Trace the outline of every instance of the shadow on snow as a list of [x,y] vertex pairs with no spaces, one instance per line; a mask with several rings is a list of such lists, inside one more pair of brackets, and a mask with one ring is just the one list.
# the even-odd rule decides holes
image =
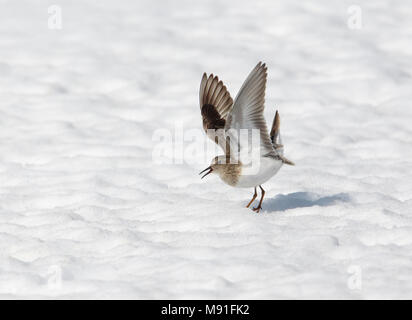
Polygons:
[[306,192],[298,192],[285,195],[280,194],[271,199],[265,199],[262,206],[264,211],[271,212],[284,211],[290,209],[317,206],[325,207],[327,206],[331,206],[337,203],[348,202],[350,201],[350,196],[346,193],[341,193],[333,195],[325,196],[320,196],[314,193]]

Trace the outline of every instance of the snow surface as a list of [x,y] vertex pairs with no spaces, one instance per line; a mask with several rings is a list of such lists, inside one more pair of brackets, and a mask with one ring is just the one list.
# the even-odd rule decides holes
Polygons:
[[[0,16],[0,298],[265,298],[412,298],[412,4],[407,1],[357,1],[362,11],[362,29],[348,28],[350,1],[269,1],[182,1],[2,0]],[[201,181],[197,173],[208,165],[215,153],[200,157],[165,154],[172,163],[162,165],[153,160],[154,135],[157,129],[202,131],[198,103],[199,82],[203,71],[219,74],[234,97],[248,73],[260,59],[269,66],[265,115],[268,123],[279,108],[285,155],[298,164],[294,167],[285,167],[264,186],[267,192],[261,215],[244,208],[254,190],[230,188],[213,176]],[[62,30],[48,29],[49,7],[54,4],[62,6]],[[210,145],[202,132],[202,141]]]

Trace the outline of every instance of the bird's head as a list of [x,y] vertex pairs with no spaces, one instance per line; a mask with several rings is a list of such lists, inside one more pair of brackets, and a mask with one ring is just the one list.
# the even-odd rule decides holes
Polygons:
[[223,169],[226,164],[229,163],[227,157],[225,156],[217,156],[212,159],[211,165],[199,173],[199,175],[203,173],[206,173],[200,178],[202,179],[211,173],[220,173]]

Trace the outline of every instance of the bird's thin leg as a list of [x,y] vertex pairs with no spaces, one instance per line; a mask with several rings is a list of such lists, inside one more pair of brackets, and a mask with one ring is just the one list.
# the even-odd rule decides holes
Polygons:
[[259,186],[261,190],[262,194],[261,198],[257,207],[253,208],[254,211],[259,212],[262,207],[261,205],[262,205],[263,200],[265,193],[264,189],[260,186]]
[[246,207],[246,208],[250,208],[249,207],[253,202],[256,198],[257,196],[257,191],[255,186],[254,190],[254,194],[251,200]]

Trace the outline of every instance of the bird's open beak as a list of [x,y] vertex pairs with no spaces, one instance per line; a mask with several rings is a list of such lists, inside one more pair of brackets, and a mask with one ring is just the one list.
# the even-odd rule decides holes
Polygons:
[[202,179],[213,171],[214,170],[210,167],[212,166],[210,166],[208,167],[199,173],[199,175],[203,173],[208,170],[210,170],[204,174],[201,178]]

